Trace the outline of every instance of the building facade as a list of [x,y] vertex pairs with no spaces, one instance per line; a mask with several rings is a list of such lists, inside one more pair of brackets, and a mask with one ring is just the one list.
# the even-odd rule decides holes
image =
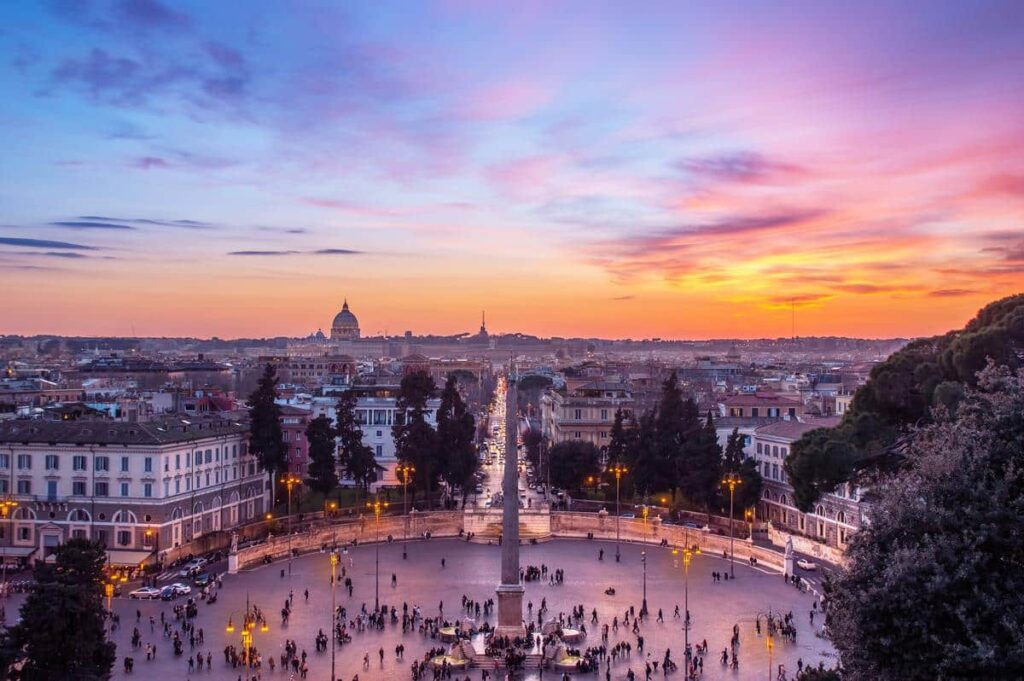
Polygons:
[[46,560],[60,544],[72,536],[104,541],[111,565],[134,566],[160,558],[161,552],[182,545],[205,534],[228,529],[259,518],[268,510],[267,478],[248,451],[248,425],[215,417],[199,417],[191,419],[163,418],[141,423],[102,421],[54,422],[35,420],[16,420],[0,423],[0,498],[12,498],[18,505],[0,528],[0,554],[6,562]]
[[[377,464],[384,469],[378,473],[378,479],[370,488],[377,489],[383,486],[400,486],[396,470],[398,461],[391,427],[396,423],[399,384],[385,385],[324,386],[322,395],[311,398],[311,418],[326,415],[333,423],[336,419],[335,407],[339,394],[344,391],[353,391],[357,398],[355,414],[363,433],[363,443],[373,451]],[[440,403],[440,398],[433,398],[427,401],[426,420],[431,426],[436,427],[436,416]],[[342,484],[353,484],[351,480],[342,477]]]
[[719,403],[720,416],[744,418],[798,418],[804,414],[804,406],[799,396],[791,396],[769,391],[759,391],[755,393],[742,393],[728,396]]
[[609,444],[616,411],[621,408],[627,416],[632,417],[633,397],[627,385],[619,383],[608,383],[600,381],[588,381],[564,392],[553,390],[547,390],[541,399],[542,432],[552,445],[571,440],[591,442],[604,452]]
[[812,538],[830,547],[844,552],[852,535],[863,524],[863,511],[860,490],[847,484],[841,485],[835,493],[823,495],[811,513],[803,513],[795,507],[793,489],[789,483],[783,465],[794,442],[811,429],[836,426],[840,420],[836,417],[816,418],[807,417],[803,420],[786,420],[758,427],[753,434],[754,455],[764,481],[760,510],[761,517],[787,532]]

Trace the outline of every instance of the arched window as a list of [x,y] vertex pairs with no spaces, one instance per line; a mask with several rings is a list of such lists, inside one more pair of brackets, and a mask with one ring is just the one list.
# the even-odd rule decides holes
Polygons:
[[36,520],[36,515],[33,510],[26,507],[19,507],[14,514],[14,519],[19,520]]
[[193,507],[193,515],[201,514],[204,510],[204,506],[202,502],[196,502]]
[[768,500],[771,500],[771,494],[770,490],[766,489],[765,489],[763,493],[763,497]]
[[825,511],[824,506],[820,504],[816,506],[815,514],[821,517],[825,517]]
[[180,507],[176,507],[172,513],[172,520],[176,521],[182,519],[183,513]]
[[788,500],[787,496],[783,494],[780,498],[780,503],[783,505],[788,505]]
[[137,518],[133,512],[125,510],[120,510],[113,516],[113,522],[116,524],[137,524]]
[[83,509],[75,509],[69,513],[68,517],[68,521],[73,522],[91,522],[91,517],[89,513]]
[[843,511],[839,511],[836,517],[837,521],[841,523],[845,523],[846,521],[845,514]]

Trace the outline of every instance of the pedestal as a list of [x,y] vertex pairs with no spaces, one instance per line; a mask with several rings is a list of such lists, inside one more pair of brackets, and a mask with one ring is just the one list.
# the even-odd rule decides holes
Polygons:
[[525,588],[520,584],[510,585],[503,584],[498,586],[496,590],[497,598],[497,622],[494,632],[495,636],[512,638],[525,636],[526,629],[522,619],[522,602]]
[[237,553],[229,553],[228,558],[228,574],[237,574],[239,569],[239,559]]

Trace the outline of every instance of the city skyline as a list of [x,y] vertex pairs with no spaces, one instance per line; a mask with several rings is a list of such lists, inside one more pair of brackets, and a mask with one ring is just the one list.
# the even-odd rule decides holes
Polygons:
[[1024,289],[1024,100],[1024,9],[1017,3],[911,3],[898,7],[817,3],[799,8],[654,3],[643,6],[521,4],[513,11],[454,2],[346,7],[254,3],[246,13],[204,3],[121,0],[111,2],[16,4],[0,8],[0,83],[5,91],[0,232],[4,333],[82,335],[236,337],[299,336],[325,329],[347,296],[366,335],[474,332],[485,308],[492,333],[518,331],[543,336],[682,339],[783,337],[798,336],[915,337],[960,328],[984,303]]

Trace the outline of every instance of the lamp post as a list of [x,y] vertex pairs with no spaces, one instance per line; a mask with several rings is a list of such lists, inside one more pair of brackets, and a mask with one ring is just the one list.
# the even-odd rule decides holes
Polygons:
[[742,480],[738,476],[733,473],[729,473],[722,481],[722,485],[727,486],[730,493],[730,514],[729,518],[730,540],[730,578],[734,578],[734,532],[733,527],[734,505],[734,492],[737,485],[741,484]]
[[688,605],[688,571],[693,556],[701,553],[699,547],[692,550],[688,545],[681,550],[677,549],[673,550],[673,555],[682,555],[684,571],[684,630],[685,658],[687,662],[687,668],[691,656],[688,636],[690,625],[690,619]]
[[649,506],[645,504],[642,508],[643,528],[643,543],[647,543],[647,524],[649,513]]
[[403,486],[403,515],[405,516],[403,520],[403,559],[407,559],[407,550],[409,522],[407,489],[410,478],[415,472],[415,467],[409,463],[398,464],[396,471],[401,475]]
[[754,517],[754,513],[752,509],[745,509],[744,516],[748,524],[748,538],[752,545],[753,542],[753,528],[752,526]]
[[379,568],[380,564],[379,557],[379,521],[382,510],[386,510],[389,504],[385,501],[380,501],[379,498],[373,502],[367,502],[366,507],[374,512],[375,520],[375,612],[379,612]]
[[646,551],[641,551],[641,559],[643,570],[643,597],[641,611],[641,616],[646,616],[648,612],[647,601],[647,568]]
[[622,475],[628,473],[628,468],[617,463],[612,467],[611,472],[615,475],[616,483],[616,562],[620,562],[620,522],[621,518],[620,507],[620,481]]
[[[6,620],[7,588],[6,543],[2,545],[3,553],[0,557],[0,567],[3,571],[3,581],[0,587],[0,594],[2,594],[3,603],[0,607],[0,624]],[[0,500],[0,516],[5,522],[9,522],[12,517],[12,509],[17,508],[18,502],[10,498]]]
[[336,569],[339,559],[337,552],[334,549],[330,555],[332,595],[331,624],[331,638],[332,642],[331,657],[331,674],[330,681],[336,681],[335,669],[336,637],[337,628],[336,617],[336,590],[337,582]]
[[287,489],[288,497],[287,501],[288,507],[288,521],[287,525],[288,539],[287,543],[288,549],[288,573],[290,577],[292,573],[292,551],[291,547],[292,527],[292,516],[291,507],[292,489],[294,485],[301,484],[301,479],[290,473],[283,479]]
[[[253,630],[257,623],[256,611],[250,606],[249,596],[247,591],[246,598],[246,606],[242,620],[241,633],[242,645],[245,658],[246,670],[251,669],[252,665],[251,654]],[[229,635],[235,631],[235,627],[233,623],[233,613],[231,613],[226,627],[226,631]],[[264,618],[260,623],[260,632],[266,633],[270,630]]]
[[758,612],[755,619],[759,621],[763,615],[766,620],[766,646],[768,654],[768,681],[772,679],[773,660],[774,638],[773,640],[774,630],[774,622],[772,618],[771,609],[767,613],[763,612]]

